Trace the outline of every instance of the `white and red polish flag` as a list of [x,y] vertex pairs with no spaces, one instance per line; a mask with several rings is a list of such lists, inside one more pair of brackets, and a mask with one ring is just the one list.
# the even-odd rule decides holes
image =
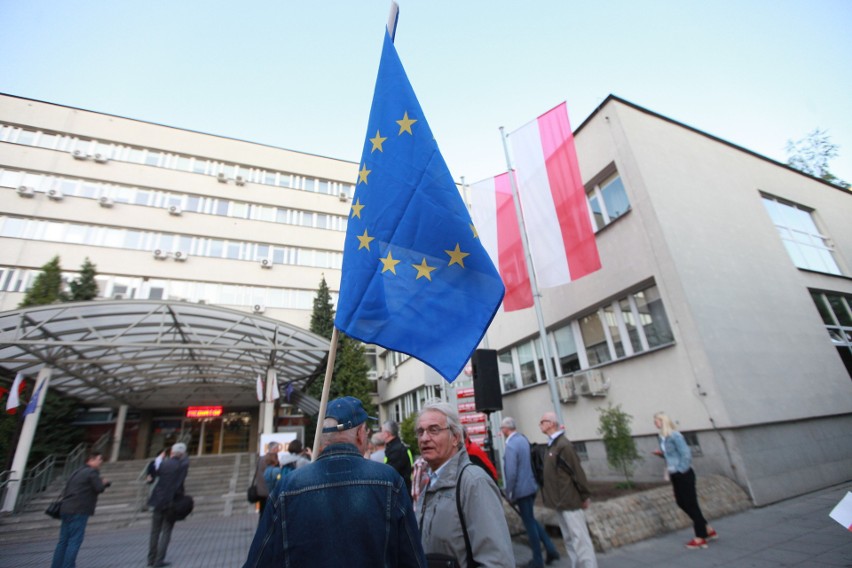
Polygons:
[[[548,288],[568,283],[601,268],[572,133],[565,102],[508,135],[514,153],[515,173],[527,237],[538,286]],[[474,184],[470,194],[473,218],[482,241],[497,264],[507,289],[503,310],[510,311],[532,306],[532,295],[525,265],[519,229],[511,196],[508,174]],[[518,289],[511,289],[515,282]],[[489,195],[489,184],[493,189]]]

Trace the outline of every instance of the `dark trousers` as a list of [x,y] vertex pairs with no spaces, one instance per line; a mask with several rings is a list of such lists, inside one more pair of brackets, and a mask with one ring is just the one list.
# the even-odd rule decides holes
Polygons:
[[535,501],[536,495],[535,494],[522,498],[516,501],[526,531],[533,556],[532,565],[538,567],[543,567],[544,563],[541,551],[541,545],[544,545],[545,549],[550,557],[557,557],[558,553],[552,541],[543,526],[535,519],[533,506]]
[[699,538],[706,539],[707,535],[707,523],[703,515],[698,502],[696,488],[696,480],[694,472],[691,468],[683,473],[671,473],[670,476],[673,488],[674,496],[677,504],[690,518],[693,522],[695,535]]
[[55,549],[53,558],[51,568],[74,568],[76,565],[76,558],[83,540],[89,516],[84,514],[61,514],[62,521],[59,540]]
[[170,508],[164,511],[153,510],[152,521],[149,543],[148,562],[148,566],[154,566],[163,563],[165,558],[175,520]]

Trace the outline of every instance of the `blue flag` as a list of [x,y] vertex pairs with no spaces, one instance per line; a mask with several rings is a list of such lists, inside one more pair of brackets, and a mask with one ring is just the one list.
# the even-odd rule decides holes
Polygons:
[[28,403],[22,415],[22,418],[29,414],[34,413],[37,407],[38,402],[41,390],[43,386],[44,382],[42,382],[35,390]]
[[457,377],[482,338],[502,300],[505,291],[501,277],[480,242],[465,205],[442,156],[398,56],[390,34],[386,32],[362,158],[346,234],[336,327],[351,337],[413,356],[432,367],[450,383]]

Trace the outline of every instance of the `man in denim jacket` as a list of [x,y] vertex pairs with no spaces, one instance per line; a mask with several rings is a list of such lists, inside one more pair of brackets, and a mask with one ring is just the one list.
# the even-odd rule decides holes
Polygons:
[[403,480],[392,467],[363,458],[369,438],[367,415],[358,399],[350,396],[331,400],[327,408],[319,457],[311,464],[295,470],[281,480],[270,497],[250,549],[244,568],[283,566],[322,568],[344,566],[348,568],[403,567],[424,568],[426,564],[412,505]]

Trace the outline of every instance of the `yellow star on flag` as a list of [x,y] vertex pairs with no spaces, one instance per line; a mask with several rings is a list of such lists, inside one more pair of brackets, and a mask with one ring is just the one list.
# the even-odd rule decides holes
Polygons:
[[435,267],[428,266],[424,257],[420,265],[411,265],[416,269],[418,273],[416,279],[424,277],[431,281],[431,272],[437,268]]
[[460,251],[460,247],[457,242],[455,250],[444,250],[450,257],[450,261],[448,266],[452,266],[454,264],[458,264],[464,269],[464,258],[471,254]]
[[407,133],[414,135],[411,129],[411,125],[418,121],[415,119],[410,119],[405,111],[403,119],[396,121],[400,126],[399,135],[400,135],[404,132],[409,132]]
[[363,164],[362,168],[359,172],[359,183],[363,182],[363,183],[367,184],[367,176],[372,172],[366,168],[366,164]]
[[469,226],[472,232],[473,236],[473,238],[478,238],[478,233],[474,225],[473,224],[469,224]]
[[388,255],[384,258],[379,258],[383,265],[382,273],[389,271],[396,275],[395,267],[400,261],[392,258],[392,254],[390,250],[388,250]]
[[352,218],[356,217],[361,218],[361,211],[364,207],[364,205],[360,204],[360,197],[351,205],[352,214]]
[[370,248],[370,242],[375,238],[369,236],[366,229],[362,235],[357,237],[360,242],[358,249],[366,248],[369,252]]
[[382,143],[388,138],[380,136],[380,133],[377,129],[376,136],[373,138],[369,139],[372,144],[371,153],[377,149],[381,152],[383,152]]

